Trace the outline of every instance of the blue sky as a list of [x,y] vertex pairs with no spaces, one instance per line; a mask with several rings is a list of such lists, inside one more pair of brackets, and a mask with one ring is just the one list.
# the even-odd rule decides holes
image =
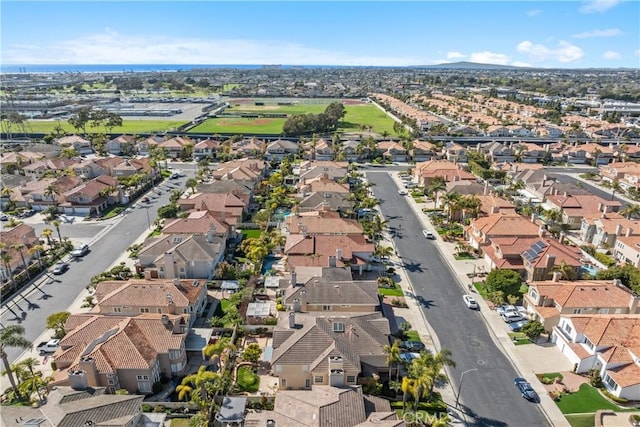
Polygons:
[[581,68],[588,67],[640,67],[640,4],[637,0],[557,1],[526,2],[518,1],[421,1],[401,2],[379,1],[285,1],[233,2],[201,1],[197,2],[159,1],[36,2],[3,0],[1,6],[1,60],[3,64],[243,64],[330,65],[422,65],[465,60],[476,62],[543,67]]

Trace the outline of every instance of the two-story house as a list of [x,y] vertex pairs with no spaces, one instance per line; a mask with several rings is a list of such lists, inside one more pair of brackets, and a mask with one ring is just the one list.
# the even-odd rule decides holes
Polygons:
[[393,162],[403,162],[407,161],[408,154],[406,149],[399,143],[390,140],[379,142],[376,146],[376,155],[380,156]]
[[2,256],[6,257],[0,265],[0,278],[3,283],[11,278],[14,272],[20,269],[24,269],[31,264],[32,259],[37,258],[40,254],[29,253],[29,249],[38,244],[39,239],[36,235],[35,230],[32,226],[22,223],[10,228],[5,226],[0,232],[0,241],[5,245],[1,252]]
[[582,220],[579,236],[581,240],[591,243],[597,247],[615,247],[617,239],[621,236],[635,236],[640,235],[640,221],[628,219],[617,213],[603,213],[599,215],[585,216]]
[[428,187],[433,180],[438,176],[448,182],[467,180],[475,181],[477,178],[472,174],[464,170],[457,164],[448,160],[433,160],[425,162],[416,163],[413,173],[413,181],[422,187]]
[[214,139],[209,138],[199,142],[195,144],[193,150],[193,154],[194,160],[199,161],[206,158],[213,159],[215,158],[218,151],[221,150],[222,142]]
[[193,325],[197,316],[201,315],[206,305],[207,297],[206,280],[162,279],[130,279],[126,281],[110,281],[100,282],[96,287],[94,297],[97,305],[92,309],[93,313],[123,316],[136,316],[144,313],[179,314],[186,316],[188,326]]
[[344,235],[311,235],[304,233],[302,234],[291,234],[287,238],[284,250],[288,270],[293,271],[298,267],[338,267],[349,266],[354,273],[363,274],[365,270],[369,270],[375,246],[366,240],[365,236],[356,234]]
[[618,260],[626,264],[630,264],[637,268],[640,268],[640,235],[628,235],[625,234],[617,237],[616,242],[613,248],[613,256]]
[[561,351],[574,364],[576,373],[585,373],[591,370],[597,370],[606,389],[615,396],[632,401],[640,400],[640,327],[640,315],[596,314],[594,315],[567,315],[561,316],[557,326],[553,328],[552,340]]
[[562,194],[548,194],[544,200],[543,207],[548,210],[558,210],[562,212],[562,217],[561,222],[568,225],[569,229],[581,229],[583,218],[612,212],[616,212],[621,208],[621,203],[616,200],[606,200],[598,196],[591,194],[573,194],[564,193]]
[[135,150],[136,142],[136,137],[129,135],[121,135],[117,137],[106,142],[105,147],[106,151],[110,154],[115,155],[130,155],[134,154]]
[[527,293],[524,297],[524,307],[533,319],[539,320],[548,332],[558,324],[560,316],[575,314],[640,314],[640,298],[627,288],[622,285],[618,280],[592,280],[564,281],[559,279],[559,274],[555,274],[554,280],[532,282]]
[[154,383],[159,382],[161,376],[170,377],[182,374],[187,365],[187,358],[185,345],[188,329],[188,324],[184,315],[150,313],[132,317],[86,314],[77,314],[70,316],[65,325],[65,336],[61,339],[59,348],[53,356],[56,368],[52,385],[73,385],[81,384],[90,387],[106,387],[109,393],[114,393],[120,389],[125,389],[131,393],[151,394]]
[[279,139],[268,144],[266,148],[265,155],[266,159],[270,161],[273,160],[281,160],[285,157],[289,155],[295,155],[300,148],[298,143],[292,141]]
[[427,161],[438,158],[440,155],[441,149],[434,144],[428,141],[420,140],[415,140],[413,143],[413,148],[410,153],[412,160],[416,162],[422,162]]
[[21,169],[25,176],[34,179],[40,179],[46,176],[53,177],[51,176],[56,176],[77,163],[76,160],[63,158],[56,158],[54,159],[44,159],[33,162],[22,167]]
[[[483,251],[485,246],[490,245],[492,239],[500,237],[536,237],[540,236],[541,230],[540,226],[517,214],[501,212],[472,220],[470,224],[465,230],[466,236],[470,245],[475,249]],[[486,261],[490,264],[490,259]]]
[[383,347],[389,344],[389,321],[378,312],[358,315],[320,317],[293,312],[284,313],[281,325],[275,328],[273,334],[273,354],[271,361],[273,374],[279,378],[279,389],[310,389],[314,385],[348,386],[357,384],[359,376],[386,375],[389,369]]
[[93,150],[91,141],[85,138],[81,137],[77,135],[69,135],[71,136],[66,136],[56,139],[55,143],[61,147],[71,147],[81,155],[93,154]]

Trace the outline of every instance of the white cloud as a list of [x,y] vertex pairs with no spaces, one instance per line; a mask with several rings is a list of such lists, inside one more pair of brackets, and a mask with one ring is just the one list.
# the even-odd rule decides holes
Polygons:
[[579,9],[580,12],[585,13],[602,13],[610,9],[618,4],[620,0],[591,0],[584,3]]
[[520,61],[514,61],[509,65],[520,67],[531,67],[531,64],[529,63],[524,62]]
[[447,52],[446,57],[449,59],[462,59],[466,57],[466,55],[459,52],[453,51],[451,52]]
[[539,16],[543,11],[539,9],[533,9],[535,10],[531,10],[527,11],[527,16],[532,17]]
[[619,36],[623,34],[621,30],[616,28],[607,29],[603,30],[597,29],[590,31],[573,34],[572,37],[577,38],[585,38],[606,37],[610,37]]
[[523,41],[517,45],[517,51],[530,57],[531,61],[536,62],[543,62],[549,60],[553,60],[565,63],[574,62],[583,58],[584,53],[580,47],[571,44],[565,41],[559,41],[557,48],[551,48],[541,44],[535,44],[530,41]]
[[3,46],[1,61],[5,64],[270,64],[275,63],[289,65],[369,65],[392,66],[424,64],[424,59],[418,57],[363,55],[348,51],[331,51],[286,41],[235,39],[208,39],[122,34],[107,28],[101,33],[92,34],[76,39],[46,43],[38,46]]
[[608,51],[603,54],[603,58],[607,60],[616,60],[621,58],[621,56],[618,52],[614,51]]
[[509,58],[507,55],[503,54],[486,51],[482,52],[475,52],[470,55],[470,61],[472,62],[490,64],[507,65],[509,62]]

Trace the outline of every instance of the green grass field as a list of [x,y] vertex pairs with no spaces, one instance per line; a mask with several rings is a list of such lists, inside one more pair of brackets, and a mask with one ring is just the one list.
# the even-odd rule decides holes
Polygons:
[[378,287],[379,294],[387,296],[394,296],[403,297],[404,295],[402,289],[396,288],[397,289],[392,289],[380,287],[379,289]]
[[[278,135],[282,133],[282,128],[286,120],[282,118],[225,118],[221,117],[209,119],[189,131],[189,133],[226,133],[251,134],[267,134]],[[346,132],[357,132],[363,130],[363,127],[369,127],[375,132],[380,133],[387,132],[393,135],[393,121],[375,106],[368,104],[364,105],[345,105],[346,114],[339,126],[339,131]],[[257,106],[248,104],[235,107],[227,111],[260,112],[295,114],[313,113],[317,114],[323,112],[327,105],[320,104],[306,104],[291,106],[279,106],[275,105]]]
[[243,366],[238,369],[237,378],[237,384],[240,389],[247,392],[254,393],[258,391],[259,387],[260,380],[259,376],[252,372],[250,368],[246,366]]
[[601,409],[608,409],[616,411],[620,411],[620,407],[612,403],[600,395],[599,391],[588,384],[581,384],[579,391],[569,394],[563,395],[557,403],[557,405],[563,414],[586,413],[591,413]]
[[[185,123],[183,121],[161,120],[123,120],[123,126],[114,128],[109,132],[103,127],[96,128],[88,126],[86,131],[90,134],[101,133],[118,133],[130,135],[140,133],[160,133],[174,129]],[[52,133],[59,123],[65,131],[70,134],[79,132],[66,121],[57,121],[29,120],[29,124],[33,133]]]

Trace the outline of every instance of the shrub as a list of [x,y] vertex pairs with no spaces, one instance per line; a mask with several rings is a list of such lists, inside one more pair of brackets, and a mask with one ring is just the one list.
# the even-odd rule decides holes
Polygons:
[[144,404],[141,405],[142,412],[151,412],[152,410],[152,409],[151,405],[142,403]]
[[[269,317],[265,319],[264,324],[269,326],[273,326],[277,325],[277,318],[273,317]],[[266,330],[265,331],[266,333]]]
[[599,252],[595,252],[594,258],[603,264],[608,267],[612,267],[616,264],[616,260],[613,258],[605,254]]
[[276,307],[277,311],[284,311],[285,309],[283,305],[284,304],[277,304]]
[[157,394],[161,392],[162,392],[163,386],[161,382],[159,380],[152,385],[152,390],[153,394]]
[[562,396],[562,392],[555,390],[549,392],[549,396],[555,401],[559,401],[561,396]]
[[162,405],[158,405],[153,408],[153,412],[158,413],[165,412],[165,407]]
[[603,386],[602,379],[598,370],[594,369],[593,369],[589,371],[589,384],[595,388],[602,388]]
[[616,403],[625,404],[629,402],[628,400],[624,398],[618,397],[614,395],[604,388],[601,388],[600,390],[602,394],[603,394],[608,398]]

